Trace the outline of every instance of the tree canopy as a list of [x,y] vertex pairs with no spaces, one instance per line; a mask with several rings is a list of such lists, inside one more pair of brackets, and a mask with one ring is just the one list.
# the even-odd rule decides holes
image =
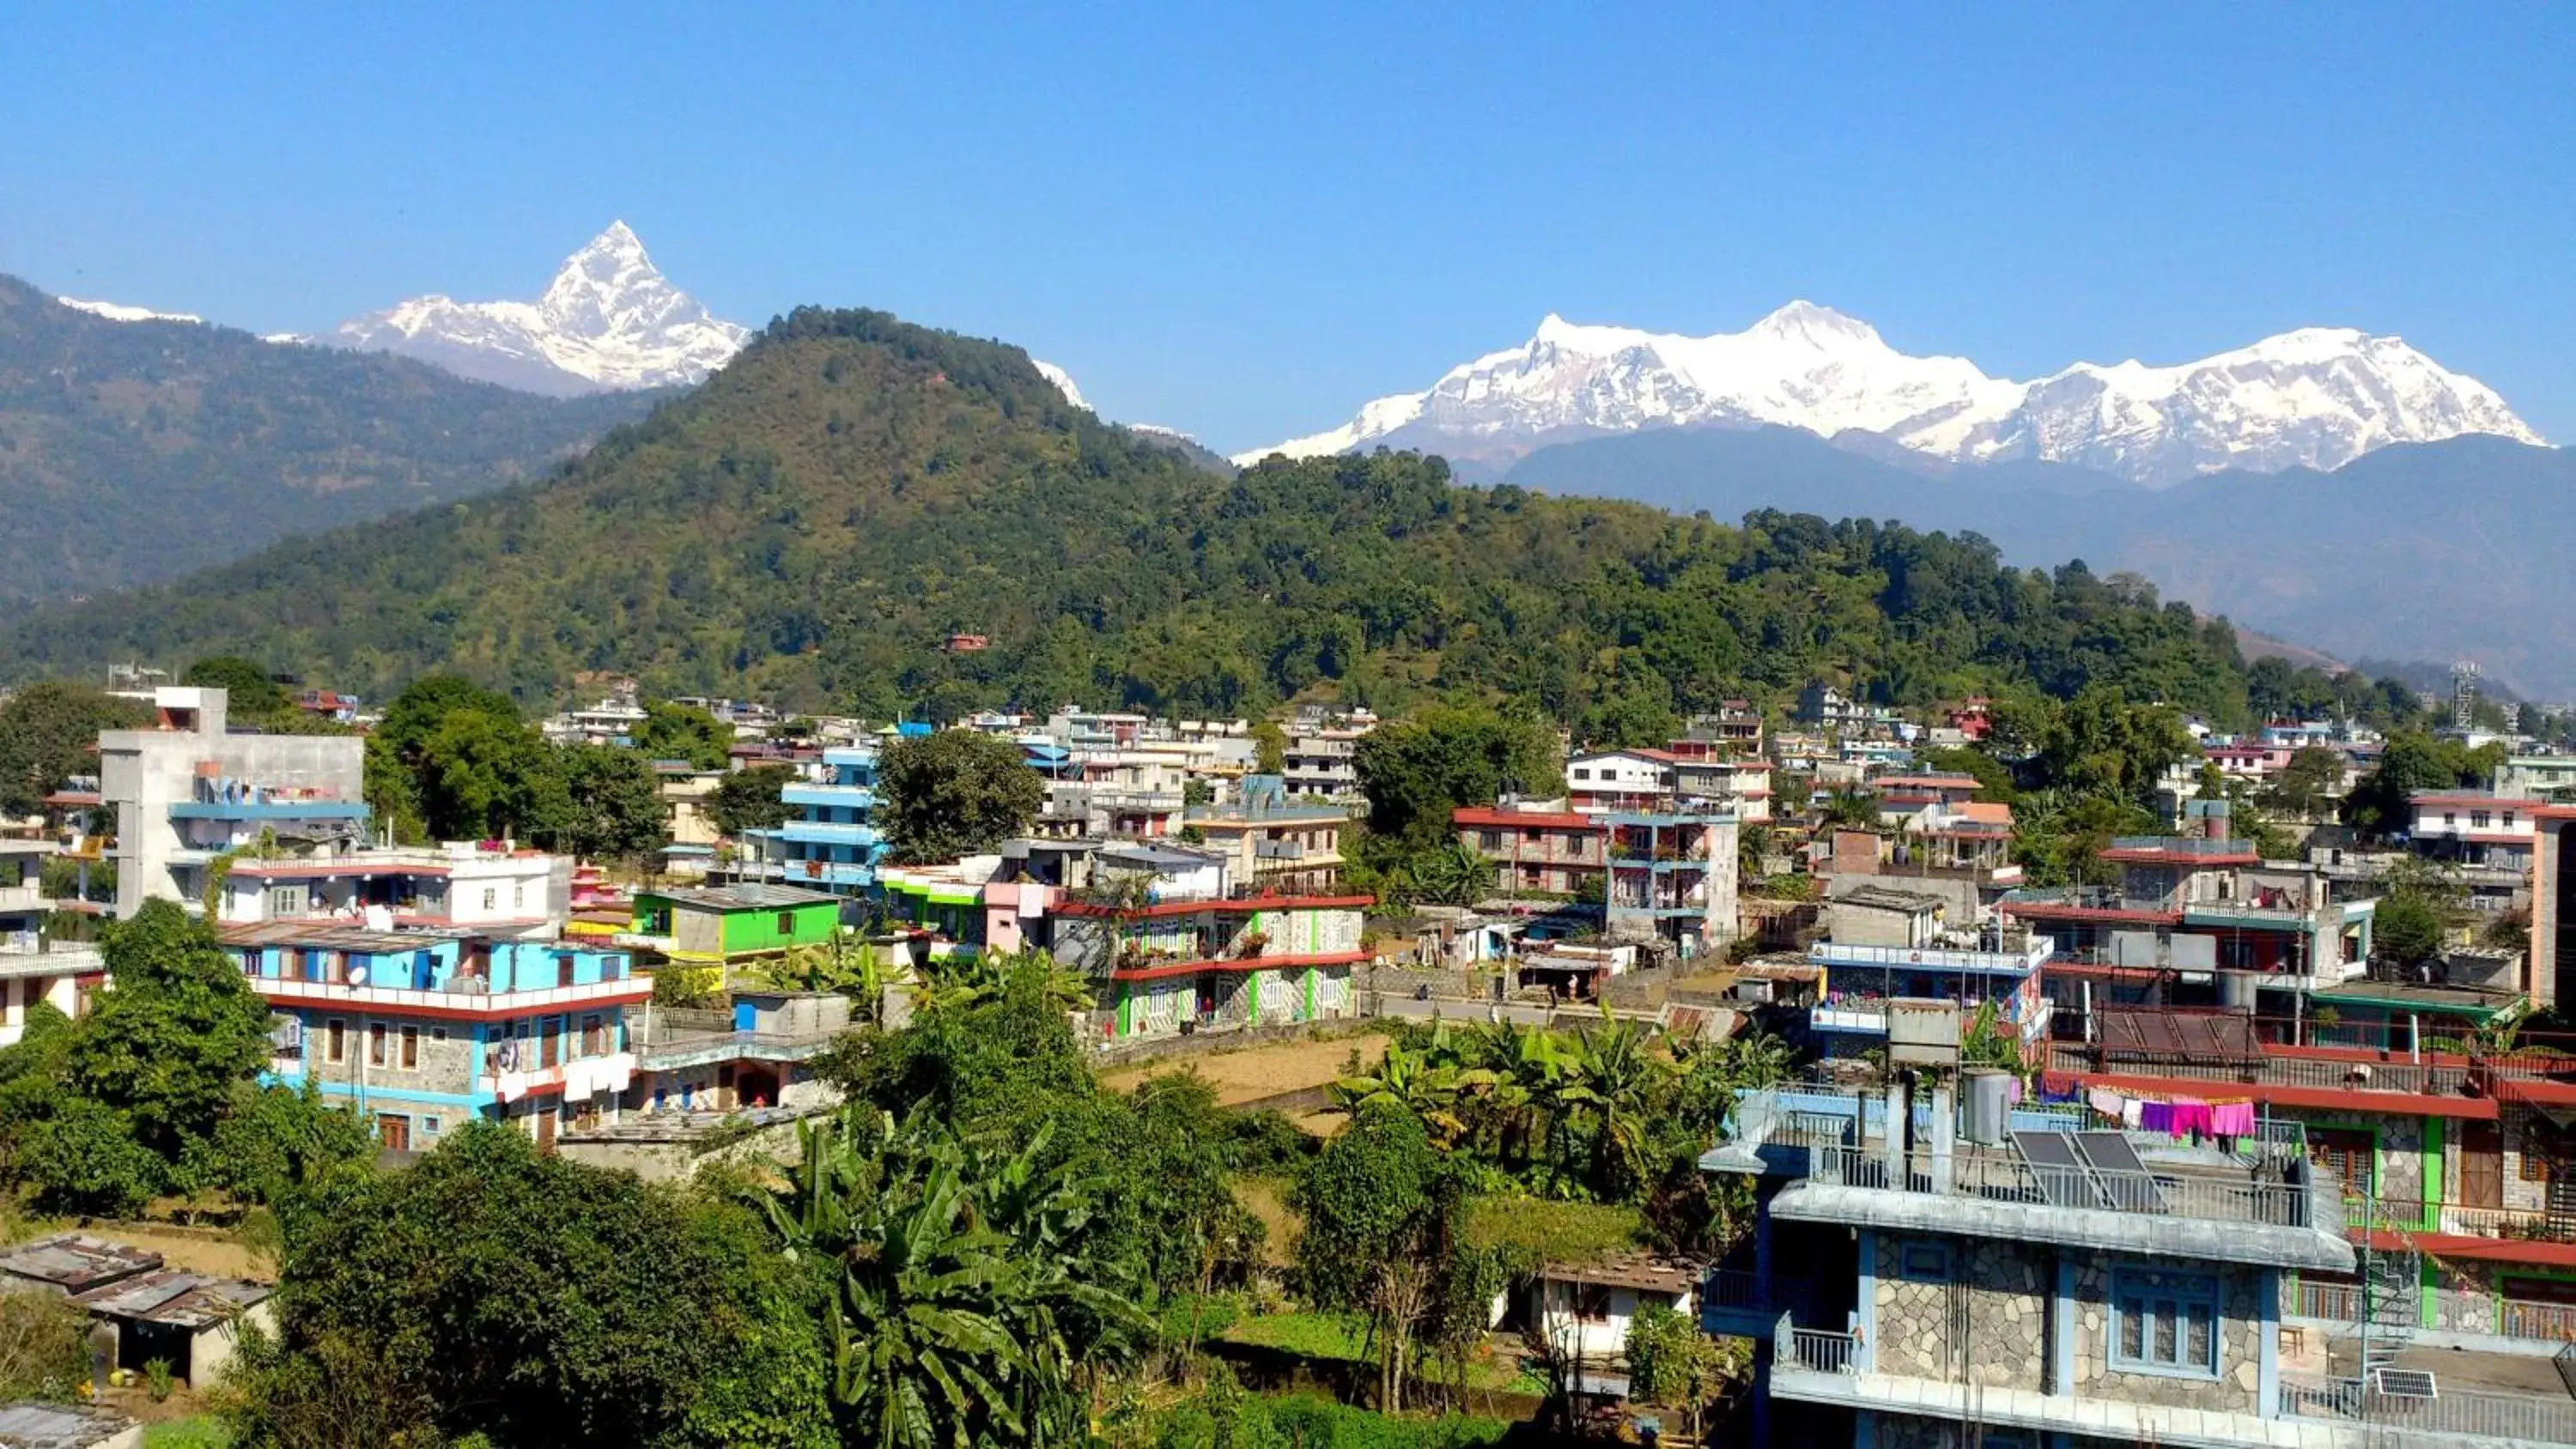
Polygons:
[[1046,802],[1045,782],[1024,760],[1018,747],[1007,739],[961,728],[892,741],[881,753],[878,766],[878,818],[883,822],[896,861],[907,863],[950,860],[992,850],[1005,839],[1025,832]]

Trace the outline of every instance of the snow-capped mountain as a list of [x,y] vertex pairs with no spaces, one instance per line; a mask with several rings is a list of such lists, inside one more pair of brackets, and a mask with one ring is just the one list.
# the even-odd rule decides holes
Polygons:
[[1057,388],[1073,406],[1089,411],[1091,407],[1066,369],[1049,362],[1032,358],[1033,364],[1042,377]]
[[59,296],[54,299],[62,305],[113,321],[126,322],[160,321],[187,324],[202,324],[204,319],[194,314],[163,312],[147,308],[105,301],[78,299],[66,296]]
[[539,301],[460,302],[432,294],[342,323],[329,340],[342,346],[399,352],[427,360],[469,377],[554,395],[696,383],[725,364],[748,341],[750,329],[713,317],[700,303],[671,284],[652,264],[638,236],[619,220],[562,263]]
[[2481,382],[2447,371],[2400,341],[2345,329],[2306,329],[2178,367],[2078,365],[2031,383],[1992,378],[1961,357],[1907,355],[1889,346],[1869,324],[1802,300],[1782,307],[1741,333],[1694,337],[1544,319],[1528,343],[1456,367],[1426,391],[1377,399],[1341,428],[1236,456],[1245,466],[1273,452],[1306,457],[1370,446],[1419,447],[1497,471],[1540,445],[1657,427],[1787,425],[1830,437],[1872,434],[1942,464],[2034,459],[2086,466],[2158,487],[2225,467],[2274,470],[2300,464],[2330,469],[2383,444],[2489,432],[2536,444],[2542,440]]

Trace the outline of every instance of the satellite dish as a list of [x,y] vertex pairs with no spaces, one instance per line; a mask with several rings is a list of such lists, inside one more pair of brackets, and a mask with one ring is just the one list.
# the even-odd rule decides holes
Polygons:
[[367,968],[362,965],[352,965],[347,972],[348,983],[354,986],[363,986],[367,978]]

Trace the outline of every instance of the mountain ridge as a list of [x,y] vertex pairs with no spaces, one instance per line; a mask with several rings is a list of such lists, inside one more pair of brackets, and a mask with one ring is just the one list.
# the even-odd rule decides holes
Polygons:
[[1526,342],[1456,366],[1424,392],[1376,398],[1341,427],[1234,456],[1245,464],[1273,452],[1306,457],[1380,445],[1437,451],[1497,475],[1541,445],[1660,428],[1793,426],[1826,438],[1878,439],[1939,462],[2047,461],[2087,467],[2158,487],[2229,466],[2271,471],[2290,466],[2337,466],[2382,445],[2487,432],[2538,445],[2542,440],[2487,386],[2436,364],[2398,339],[2338,328],[2304,328],[2181,365],[2079,363],[2028,383],[1989,377],[1965,358],[1902,354],[1865,322],[1800,299],[1775,310],[1742,332],[1699,337],[1568,322],[1551,312]]
[[0,517],[0,596],[74,596],[173,577],[256,550],[289,533],[369,520],[406,507],[453,500],[542,471],[618,423],[641,417],[660,397],[649,392],[557,401],[462,379],[416,360],[319,348],[281,346],[233,328],[166,317],[126,319],[64,304],[29,283],[0,274]]

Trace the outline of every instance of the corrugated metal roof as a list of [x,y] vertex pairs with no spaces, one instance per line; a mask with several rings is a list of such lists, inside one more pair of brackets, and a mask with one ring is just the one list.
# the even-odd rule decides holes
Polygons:
[[90,1449],[132,1429],[134,1421],[127,1416],[108,1408],[19,1402],[0,1406],[0,1445],[12,1449]]
[[102,1316],[197,1329],[225,1321],[274,1294],[274,1286],[248,1280],[211,1278],[180,1270],[164,1270],[110,1284],[73,1297],[72,1303]]
[[2170,1010],[2096,1007],[2100,1048],[2106,1059],[2127,1057],[2163,1060],[2247,1060],[2260,1054],[2250,1018],[2226,1012],[2179,1012]]
[[637,892],[641,896],[650,896],[715,910],[770,909],[839,902],[836,896],[763,882],[741,882],[725,886],[690,888],[664,888]]
[[65,1233],[0,1250],[0,1274],[51,1284],[68,1292],[82,1292],[108,1282],[161,1268],[164,1260],[160,1254],[130,1247],[83,1234]]

